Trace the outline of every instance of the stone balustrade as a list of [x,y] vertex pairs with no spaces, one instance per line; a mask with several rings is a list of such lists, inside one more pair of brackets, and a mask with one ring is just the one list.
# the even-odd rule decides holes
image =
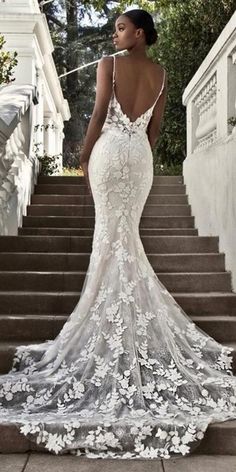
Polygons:
[[[9,51],[17,51],[18,64],[14,70],[14,85],[7,85],[0,88],[0,203],[1,207],[0,216],[0,234],[17,234],[17,227],[21,225],[22,215],[26,214],[26,208],[41,168],[40,162],[37,158],[45,153],[50,156],[55,156],[58,167],[55,174],[62,174],[62,150],[64,121],[70,119],[70,113],[68,103],[64,98],[55,65],[52,56],[53,46],[45,15],[41,13],[37,0],[0,0],[0,30],[6,40],[5,49]],[[33,105],[33,101],[37,96],[37,105]]]
[[32,145],[31,138],[33,135],[33,130],[35,114],[36,94],[36,88],[30,85],[26,86],[20,85],[9,85],[0,87],[0,234],[17,234],[17,228],[22,224],[22,217],[26,212],[26,206],[30,203],[30,199],[39,170],[39,162],[32,150]]
[[199,235],[219,235],[220,250],[226,254],[226,269],[232,271],[233,289],[236,290],[236,154],[236,12],[231,18],[186,88],[183,95],[183,103],[187,109],[187,155],[183,165],[183,173],[186,187],[196,224],[199,230]]
[[198,125],[196,126],[195,133],[194,152],[205,148],[215,142],[217,135],[217,111],[216,107],[217,85],[217,80],[216,73],[214,73],[207,82],[195,98],[194,101],[196,112],[198,116]]

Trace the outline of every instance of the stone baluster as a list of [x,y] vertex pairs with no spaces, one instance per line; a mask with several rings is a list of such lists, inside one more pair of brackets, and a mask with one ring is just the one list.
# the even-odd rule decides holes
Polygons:
[[195,152],[201,149],[205,148],[210,145],[216,140],[217,136],[217,116],[216,99],[217,95],[216,91],[217,87],[217,83],[216,72],[207,82],[200,91],[194,100],[194,104],[196,108],[198,116],[198,124],[195,129],[195,141],[196,145],[192,152]]

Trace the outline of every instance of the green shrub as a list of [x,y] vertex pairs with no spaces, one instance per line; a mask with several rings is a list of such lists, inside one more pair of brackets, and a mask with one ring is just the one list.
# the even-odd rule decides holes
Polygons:
[[0,85],[3,84],[7,84],[13,81],[14,79],[13,77],[12,79],[13,71],[14,67],[16,66],[18,62],[16,58],[17,56],[17,52],[11,53],[7,51],[3,51],[2,49],[5,43],[4,37],[0,34]]
[[230,116],[232,117],[228,118],[228,125],[233,126],[231,127],[235,127],[236,125],[236,117],[234,116]]
[[154,163],[154,175],[182,175],[182,164],[180,163],[176,163],[174,162],[169,164],[160,162],[161,161],[157,161],[155,162]]
[[62,154],[54,155],[50,155],[45,152],[44,153],[42,156],[37,156],[37,157],[41,164],[41,174],[46,175],[51,175],[60,168],[57,162],[56,161],[61,155]]

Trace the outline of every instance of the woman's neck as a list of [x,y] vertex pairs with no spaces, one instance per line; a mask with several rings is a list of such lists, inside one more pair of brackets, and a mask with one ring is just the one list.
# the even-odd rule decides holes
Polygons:
[[133,57],[137,59],[147,59],[148,57],[146,53],[146,47],[144,46],[139,47],[141,46],[135,47],[128,49],[128,54]]

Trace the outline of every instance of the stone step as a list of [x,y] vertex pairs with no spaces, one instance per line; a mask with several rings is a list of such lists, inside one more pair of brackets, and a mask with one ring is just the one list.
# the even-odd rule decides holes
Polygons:
[[[221,343],[225,343],[226,344],[232,342],[236,343],[236,316],[222,315],[218,315],[214,316],[191,316],[192,321],[200,328],[217,341]],[[236,353],[235,355],[235,375],[236,373]]]
[[[18,345],[24,345],[41,343],[43,341],[39,339],[35,340],[37,341],[23,341],[23,342],[19,340],[18,341],[14,341],[0,342],[0,375],[9,372],[12,366],[12,363],[15,351]],[[0,429],[2,425],[0,423]],[[0,452],[2,452],[1,450],[0,448]]]
[[[1,342],[12,341],[31,342],[35,342],[35,340],[42,342],[49,339],[54,339],[59,333],[68,317],[67,315],[53,314],[36,314],[19,315],[15,314],[10,315],[2,314],[0,317],[0,322]],[[217,315],[213,316],[190,316],[193,322],[209,335],[219,342],[236,342],[236,316],[222,315]],[[0,359],[0,366],[1,364],[1,357]]]
[[[35,342],[42,342],[49,339],[54,339],[62,328],[68,317],[65,315],[34,315],[30,314],[26,315],[14,315],[0,315],[0,322],[1,342],[11,341],[24,343]],[[3,366],[2,360],[0,356],[0,366]],[[0,355],[3,353],[0,350]]]
[[[17,235],[15,236],[0,236],[0,252],[14,252],[12,251],[20,252],[24,251],[29,252],[66,252],[70,253],[77,252],[90,252],[92,248],[92,237],[86,236],[82,236],[79,238],[75,236],[69,236]],[[183,253],[207,253],[218,252],[218,248],[219,238],[216,236],[143,236],[141,239],[146,252],[158,254]]]
[[[44,235],[53,236],[51,235],[60,236],[93,236],[94,228],[47,228],[41,227],[43,228],[37,227],[19,227],[18,230],[18,235]],[[150,236],[150,235],[154,236],[158,236],[167,235],[167,236],[174,235],[184,235],[189,236],[198,235],[198,230],[194,228],[163,228],[165,229],[160,228],[156,229],[157,228],[141,228],[140,233],[141,237],[144,235]]]
[[[2,271],[0,274],[0,289],[4,291],[8,290],[15,291],[19,291],[23,290],[30,291],[74,291],[81,290],[85,277],[86,271],[67,271],[63,272],[59,271],[44,272],[32,271]],[[206,272],[201,273],[197,272],[187,273],[157,273],[157,276],[169,291],[201,292],[216,291],[221,292],[231,291],[231,276],[230,272]]]
[[[205,455],[218,455],[222,456],[222,465],[224,456],[231,456],[234,458],[236,449],[236,420],[229,420],[231,421],[217,422],[209,425],[203,439],[192,455],[194,456]],[[44,452],[48,453],[43,447],[33,442],[30,442],[23,434],[19,433],[18,428],[14,425],[0,425],[0,453],[6,454],[21,453],[31,451],[40,453],[40,464],[44,464],[43,470],[49,470],[46,466],[45,454],[41,454]],[[206,466],[201,466],[202,461],[193,461],[197,468],[196,471],[207,472],[214,469],[211,467],[203,468]],[[225,471],[230,472],[235,472],[235,469],[233,465],[233,460],[228,464],[226,457],[225,458],[226,466]],[[168,471],[177,470],[176,462],[172,461],[170,464],[170,470],[168,467]],[[98,464],[94,464],[96,468],[92,469],[90,464],[87,468],[87,460],[86,465],[83,470],[96,470]],[[192,470],[193,462],[191,462],[190,467],[185,469],[189,471]],[[216,472],[221,469],[217,467],[217,457],[215,469]],[[208,464],[207,456],[204,456],[205,458],[204,464]],[[171,461],[165,461],[165,471],[167,466],[166,463]],[[35,466],[31,470],[36,472]],[[151,467],[149,470],[158,470]],[[177,468],[179,472],[182,468]],[[188,457],[184,460],[188,461]],[[211,463],[213,466],[213,462],[211,459]]]
[[[82,176],[51,176],[39,175],[38,178],[38,182],[41,183],[62,184],[71,185],[76,184],[78,185],[85,184],[85,178]],[[153,183],[156,184],[182,184],[183,182],[183,177],[182,175],[166,176],[158,175],[160,176],[153,176]]]
[[[88,205],[94,205],[93,197],[89,195],[68,195],[46,194],[47,195],[39,194],[31,194],[31,204],[47,204],[54,205],[52,204],[61,205],[83,205],[81,204]],[[188,204],[188,199],[187,195],[175,194],[169,195],[168,194],[162,195],[149,195],[147,199],[146,205],[153,204],[166,204],[173,205],[178,204],[176,205]]]
[[[210,455],[226,455],[235,456],[236,450],[236,420],[229,420],[231,421],[220,422],[216,422],[209,425],[203,439],[198,447],[195,452],[195,454],[201,455],[205,454]],[[228,468],[230,469],[225,468],[225,472],[235,472],[236,468],[234,465],[233,468]],[[206,468],[198,469],[199,472],[207,472],[211,469]],[[236,465],[236,457],[234,463]],[[217,468],[213,469],[217,472]],[[217,462],[215,463],[216,467],[217,467]]]
[[[80,295],[79,291],[68,292],[52,292],[14,291],[0,291],[0,314],[26,314],[35,313],[42,314],[55,313],[68,315],[72,312],[79,300]],[[188,315],[204,316],[220,314],[225,315],[236,316],[236,293],[230,292],[211,292],[207,293],[201,292],[192,293],[170,292],[176,301]]]
[[218,313],[225,315],[236,316],[236,293],[232,292],[224,292],[192,293],[188,293],[172,292],[171,294],[177,302],[189,316],[192,315],[197,315],[201,314],[205,316],[210,315],[215,315]]
[[[9,270],[20,271],[24,270],[58,271],[80,271],[87,270],[89,262],[90,253],[40,253],[40,258],[38,252],[0,252],[0,263],[1,271]],[[194,253],[192,254],[146,254],[155,272],[225,272],[225,253]]]
[[[27,215],[32,216],[86,216],[90,217],[95,215],[95,210],[93,205],[48,205],[39,204],[35,205],[27,205]],[[178,204],[170,205],[164,204],[162,205],[146,205],[143,211],[143,216],[187,216],[191,215],[191,207],[188,205],[176,205]]]
[[[83,177],[59,176],[39,176],[27,215],[23,220],[23,227],[19,229],[19,237],[0,237],[0,331],[1,335],[0,352],[0,374],[8,372],[12,365],[12,360],[17,345],[39,343],[55,338],[78,302],[87,267],[89,262],[94,224],[94,206]],[[192,320],[204,331],[222,344],[234,347],[234,373],[236,373],[236,294],[231,291],[231,281],[230,272],[225,272],[225,254],[219,252],[219,237],[199,237],[189,205],[182,176],[155,176],[140,225],[140,235],[148,258],[162,283]],[[210,425],[204,438],[196,452],[206,454],[236,454],[236,420]],[[0,425],[0,452],[23,452],[31,449],[41,451],[42,447],[31,443],[12,426]]]
[[[78,217],[74,216],[69,217],[65,216],[23,216],[23,226],[27,226],[34,227],[32,226],[51,227],[66,227],[70,228],[89,227],[94,227],[94,217],[88,217],[82,216]],[[147,227],[150,228],[194,228],[194,216],[142,216],[140,224],[141,228]]]
[[[34,190],[34,194],[49,194],[72,195],[89,195],[89,192],[87,186],[82,184],[78,185],[74,184],[50,184],[52,183],[45,184],[40,183],[35,185]],[[151,186],[150,195],[168,194],[166,195],[173,194],[177,194],[186,195],[186,186],[183,184],[171,184],[169,185],[161,184]]]
[[221,272],[225,271],[225,253],[192,253],[186,254],[182,253],[178,254],[152,254],[148,253],[147,256],[151,265],[156,272],[210,272]]

